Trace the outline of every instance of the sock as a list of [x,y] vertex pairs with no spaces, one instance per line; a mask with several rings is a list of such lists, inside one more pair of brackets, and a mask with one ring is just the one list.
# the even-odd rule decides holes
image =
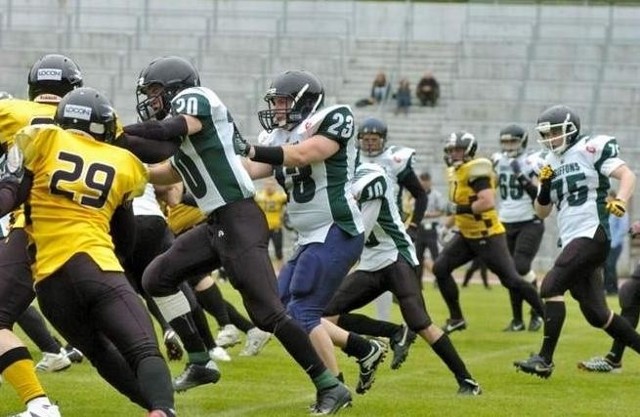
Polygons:
[[[178,316],[169,322],[174,331],[178,334],[183,345],[189,356],[190,362],[195,363],[205,363],[209,360],[207,351],[193,318],[191,314],[189,313]],[[198,354],[201,353],[205,356],[197,355],[192,358],[192,354]]]
[[361,359],[367,356],[371,351],[371,345],[368,340],[359,335],[352,332],[349,332],[347,341],[346,346],[342,349],[347,355]]
[[312,380],[318,391],[324,390],[325,389],[332,388],[339,384],[339,380],[334,376],[333,376],[329,370],[325,369],[321,374],[314,378]]
[[340,315],[338,321],[337,325],[345,330],[354,332],[360,334],[377,337],[384,337],[391,338],[402,326],[387,322],[386,321],[376,320],[361,314],[348,313]]
[[463,315],[461,309],[459,299],[459,292],[458,287],[453,277],[450,274],[443,277],[436,277],[436,281],[441,294],[447,305],[451,319],[458,320],[463,319]]
[[510,300],[512,311],[513,320],[519,322],[523,322],[522,312],[522,308],[523,300],[518,291],[513,290],[509,290]]
[[207,351],[212,349],[217,346],[214,339],[210,329],[209,324],[203,310],[200,306],[197,306],[192,313],[194,321],[199,333]]
[[151,356],[143,359],[139,362],[136,371],[136,375],[140,383],[140,389],[144,397],[148,400],[151,409],[174,409],[174,393],[171,381],[171,377],[167,365],[161,357],[157,356]]
[[235,325],[239,330],[245,333],[256,326],[236,309],[235,306],[227,301],[225,301],[226,307],[231,323]]
[[459,356],[448,335],[444,334],[431,346],[433,350],[440,358],[454,375],[456,379],[459,383],[468,378],[472,378],[460,356]]
[[543,343],[539,354],[549,363],[553,363],[553,356],[562,328],[566,315],[566,307],[564,301],[547,301],[545,304],[545,313],[544,334]]
[[[628,321],[631,327],[636,328],[637,327],[640,315],[640,306],[634,305],[630,307],[623,307],[621,311],[621,317]],[[610,351],[605,357],[614,363],[621,363],[625,347],[625,344],[617,339],[615,338]]]
[[202,291],[194,291],[197,300],[204,310],[213,316],[217,322],[219,327],[223,327],[226,325],[231,323],[230,319],[224,299],[218,285],[214,285]]
[[640,336],[631,325],[628,321],[616,314],[614,314],[610,324],[605,330],[611,337],[636,351],[636,352],[640,353]]
[[34,363],[26,347],[18,347],[5,352],[0,358],[0,372],[2,376],[16,391],[21,400],[25,404],[37,397],[47,397],[35,373]]
[[34,306],[29,306],[17,320],[17,324],[23,329],[25,333],[37,346],[41,352],[59,354],[62,346],[57,342],[49,331],[42,316]]

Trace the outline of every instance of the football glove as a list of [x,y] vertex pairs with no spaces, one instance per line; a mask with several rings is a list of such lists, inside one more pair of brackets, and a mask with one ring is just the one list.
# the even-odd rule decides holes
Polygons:
[[233,140],[234,150],[236,154],[243,157],[247,157],[249,153],[251,148],[251,144],[246,141],[236,129],[233,135]]
[[540,171],[538,175],[539,181],[542,183],[549,182],[554,178],[555,174],[554,170],[552,169],[550,165],[545,165]]
[[626,212],[626,203],[622,200],[615,198],[606,203],[606,207],[607,211],[617,217],[623,217]]
[[13,145],[6,154],[4,154],[0,160],[0,181],[7,182],[21,183],[24,176],[23,158],[23,154],[19,148]]

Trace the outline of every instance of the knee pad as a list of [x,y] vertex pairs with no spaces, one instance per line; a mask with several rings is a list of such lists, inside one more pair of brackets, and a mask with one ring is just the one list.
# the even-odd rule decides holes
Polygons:
[[524,277],[529,271],[530,273],[531,264],[531,260],[526,257],[527,256],[520,255],[516,255],[514,258],[514,262],[516,270],[518,274]]
[[611,312],[607,309],[601,309],[595,308],[590,305],[586,305],[581,303],[580,308],[584,316],[589,324],[594,327],[599,328],[603,328],[606,324],[610,316]]
[[619,289],[619,300],[621,308],[627,308],[635,306],[640,306],[640,280],[636,279],[632,279],[625,282]]

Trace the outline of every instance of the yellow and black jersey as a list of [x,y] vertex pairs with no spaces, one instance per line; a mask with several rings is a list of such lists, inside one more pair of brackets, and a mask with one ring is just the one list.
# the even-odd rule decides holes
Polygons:
[[33,183],[26,206],[31,226],[29,232],[36,247],[36,256],[34,268],[34,277],[37,282],[52,274],[76,253],[85,252],[105,271],[123,271],[114,253],[114,247],[109,231],[111,218],[117,207],[142,194],[148,178],[147,169],[134,155],[126,150],[97,141],[81,134],[71,133],[51,124],[25,127],[16,134],[14,144],[23,154],[25,168],[33,174]]
[[283,211],[287,201],[287,195],[281,191],[276,191],[270,194],[263,190],[256,193],[255,200],[264,212],[268,224],[269,230],[276,230],[282,228],[282,221]]
[[204,214],[199,208],[180,203],[174,206],[167,208],[167,222],[170,229],[175,235],[178,235],[202,222],[206,220],[206,216]]
[[[29,125],[44,124],[53,124],[57,107],[56,104],[49,104],[17,99],[12,99],[8,100],[0,100],[0,145],[5,151],[13,145],[15,134],[21,129]],[[22,206],[11,213],[10,228],[21,228],[25,227],[25,218],[23,214],[23,209]],[[116,135],[118,136],[123,133],[123,127],[118,121]]]
[[[469,205],[476,200],[476,193],[471,184],[476,180],[483,178],[489,178],[491,188],[496,188],[496,180],[491,161],[485,158],[477,158],[463,164],[458,167],[450,167],[448,170],[449,192],[449,200],[459,205]],[[495,208],[479,214],[456,214],[454,217],[455,224],[458,228],[463,236],[467,238],[480,238],[500,234],[505,232],[503,225],[499,220],[497,212]]]

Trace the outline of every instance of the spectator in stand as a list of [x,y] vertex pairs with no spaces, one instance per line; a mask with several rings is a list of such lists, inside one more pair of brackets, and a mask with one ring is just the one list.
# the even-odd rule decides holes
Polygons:
[[[609,223],[611,235],[611,248],[604,265],[604,284],[606,295],[614,295],[618,294],[618,285],[617,264],[623,249],[627,233],[629,229],[629,217],[626,212],[622,217],[618,217],[612,214],[609,215]],[[615,200],[616,192],[612,190],[609,193],[607,201]]]
[[409,82],[405,77],[399,83],[398,89],[394,95],[397,104],[396,108],[394,112],[396,116],[400,113],[403,113],[408,116],[409,108],[411,105],[411,90]]
[[423,76],[420,80],[417,86],[416,94],[421,106],[429,106],[434,107],[437,103],[440,93],[440,87],[438,81],[434,77],[432,73],[428,71]]

